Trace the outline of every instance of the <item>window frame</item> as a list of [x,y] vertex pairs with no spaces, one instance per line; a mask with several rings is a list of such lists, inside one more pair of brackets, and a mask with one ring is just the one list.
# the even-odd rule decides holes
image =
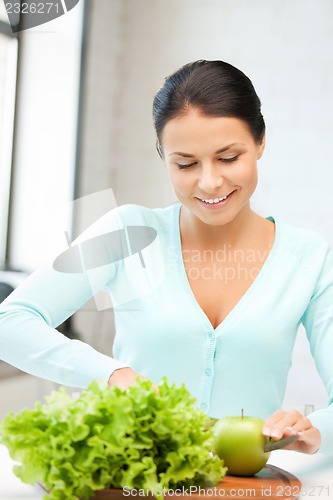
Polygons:
[[13,32],[9,23],[1,19],[0,20],[0,35],[17,40],[15,68],[13,95],[13,102],[12,115],[10,119],[11,123],[10,124],[12,139],[9,152],[8,151],[9,158],[8,165],[4,167],[7,169],[5,175],[7,180],[7,184],[4,189],[6,199],[1,201],[1,209],[4,214],[3,218],[6,222],[2,225],[2,229],[0,232],[0,270],[7,270],[7,260],[9,229],[9,220],[11,196],[11,187],[13,171],[14,144],[15,130],[15,119],[17,104],[17,92],[19,63],[19,51],[20,47],[19,38],[19,34]]

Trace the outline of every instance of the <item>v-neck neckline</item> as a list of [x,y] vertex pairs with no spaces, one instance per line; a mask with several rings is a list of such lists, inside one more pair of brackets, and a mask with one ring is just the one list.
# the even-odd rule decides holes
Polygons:
[[265,219],[270,220],[275,224],[275,235],[273,244],[265,261],[256,277],[249,287],[221,322],[215,328],[197,300],[192,289],[186,273],[185,265],[182,255],[182,248],[180,226],[180,219],[181,203],[175,203],[175,208],[174,212],[175,218],[173,227],[175,228],[174,233],[175,244],[177,251],[176,253],[178,262],[179,276],[182,282],[184,289],[191,300],[193,307],[199,314],[203,322],[208,330],[216,335],[220,334],[225,327],[236,318],[238,313],[244,306],[253,294],[266,274],[266,271],[273,259],[279,245],[280,235],[279,225],[276,220],[276,219],[270,216]]

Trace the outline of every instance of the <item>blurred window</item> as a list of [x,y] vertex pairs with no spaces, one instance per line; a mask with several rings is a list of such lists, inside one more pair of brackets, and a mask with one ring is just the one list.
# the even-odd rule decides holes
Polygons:
[[0,21],[8,22],[8,19],[7,14],[5,8],[4,2],[0,2]]
[[7,239],[8,220],[12,159],[13,139],[14,117],[16,86],[18,43],[17,37],[12,33],[4,7],[4,3],[0,2],[0,269],[5,267]]

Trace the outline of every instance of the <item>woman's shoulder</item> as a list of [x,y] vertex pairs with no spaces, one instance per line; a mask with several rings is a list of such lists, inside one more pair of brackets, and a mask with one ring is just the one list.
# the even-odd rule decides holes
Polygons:
[[142,205],[136,204],[126,204],[119,206],[116,210],[118,215],[127,223],[135,223],[139,224],[140,222],[151,223],[163,223],[164,221],[168,221],[172,219],[179,208],[179,203],[174,203],[166,207],[156,208],[150,208]]
[[126,226],[150,226],[159,231],[166,231],[172,226],[172,222],[179,208],[178,202],[163,208],[151,208],[137,204],[126,204],[118,206],[107,212],[82,232],[78,239],[79,240],[90,238],[97,235],[104,234],[108,232],[122,229]]
[[292,224],[278,218],[272,218],[276,225],[276,232],[280,247],[281,247],[289,251],[304,257],[313,257],[317,256],[323,257],[331,249],[329,241],[318,231],[310,228]]
[[168,232],[173,230],[179,209],[179,203],[175,203],[166,207],[156,208],[151,208],[136,204],[128,204],[117,207],[117,216],[121,221],[122,227],[127,226],[149,226],[154,228],[160,233]]

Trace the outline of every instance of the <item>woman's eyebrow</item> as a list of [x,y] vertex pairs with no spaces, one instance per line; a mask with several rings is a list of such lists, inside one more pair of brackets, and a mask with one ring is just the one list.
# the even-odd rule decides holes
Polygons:
[[[214,154],[218,154],[222,153],[226,151],[234,146],[239,145],[245,146],[245,144],[243,143],[232,143],[230,144],[225,146],[216,151]],[[181,156],[187,158],[191,158],[195,156],[195,155],[187,153],[181,152],[173,152],[168,155],[169,156],[176,155]]]
[[216,151],[215,154],[217,154],[222,153],[235,146],[240,146],[238,145],[245,146],[245,144],[243,143],[233,143],[231,144],[230,144]]
[[186,153],[180,152],[172,152],[174,153],[170,153],[168,156],[176,155],[188,158],[190,158],[194,157],[194,155]]

